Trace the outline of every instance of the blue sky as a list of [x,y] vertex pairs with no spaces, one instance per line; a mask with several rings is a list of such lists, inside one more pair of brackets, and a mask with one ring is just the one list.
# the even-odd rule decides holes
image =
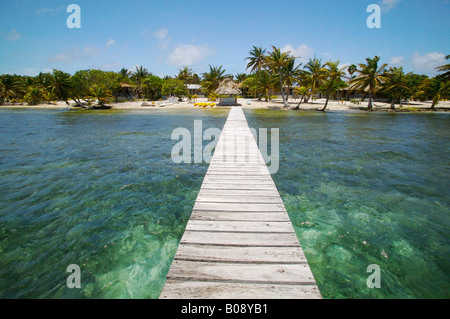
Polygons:
[[[11,73],[33,75],[56,68],[73,74],[76,70],[92,68],[117,71],[123,68],[134,69],[136,65],[142,65],[156,75],[175,75],[182,66],[187,65],[198,73],[208,71],[208,65],[222,65],[229,74],[244,72],[246,64],[245,58],[254,45],[270,49],[273,44],[298,56],[298,63],[303,63],[315,55],[323,60],[340,60],[343,65],[364,62],[366,57],[381,56],[381,62],[396,66],[402,66],[407,70],[432,76],[436,74],[434,67],[445,63],[445,56],[450,54],[450,0],[278,0],[177,1],[151,0],[96,0],[92,1],[76,0],[0,0],[0,73]],[[366,12],[367,6],[372,3],[381,5],[381,29],[369,29],[365,23],[370,14]],[[71,3],[78,4],[81,9],[81,29],[69,29],[65,23],[69,15],[65,10]]]

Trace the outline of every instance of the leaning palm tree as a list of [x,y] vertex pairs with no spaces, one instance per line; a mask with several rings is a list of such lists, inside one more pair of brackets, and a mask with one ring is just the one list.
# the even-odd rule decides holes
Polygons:
[[113,98],[113,95],[111,91],[107,89],[104,85],[93,84],[89,89],[90,94],[91,98],[99,100],[98,101],[98,105],[102,106],[102,107]]
[[213,66],[209,65],[210,70],[209,71],[202,74],[203,75],[203,79],[201,83],[202,86],[208,95],[219,87],[220,82],[224,79],[224,75],[226,71],[225,69],[222,69],[222,66]]
[[276,47],[272,45],[272,52],[267,56],[265,64],[267,65],[269,69],[273,71],[274,73],[278,74],[283,102],[285,107],[289,107],[289,104],[287,103],[283,89],[283,69],[289,64],[291,60],[296,59],[291,56],[289,51],[287,52],[281,52],[281,49]]
[[304,72],[304,77],[311,85],[311,89],[309,97],[316,94],[316,90],[317,88],[323,80],[326,75],[326,70],[320,59],[315,58],[313,59],[309,59],[308,63],[304,66],[305,71]]
[[448,98],[450,97],[450,82],[441,80],[436,78],[427,79],[419,86],[419,90],[416,94],[416,96],[420,96],[426,98],[431,98],[432,102],[431,109],[435,109],[435,107],[441,99]]
[[339,60],[337,61],[329,61],[325,63],[326,75],[326,90],[325,88],[326,94],[326,101],[324,106],[321,110],[321,111],[325,111],[326,107],[327,107],[330,96],[333,90],[340,81],[341,83],[341,79],[345,74],[345,67],[339,69],[339,65],[340,61]]
[[295,110],[298,110],[301,104],[304,100],[306,95],[308,95],[309,91],[309,87],[305,86],[301,86],[299,87],[295,87],[294,90],[294,95],[299,96],[300,96],[300,100],[296,107],[292,108]]
[[408,74],[404,74],[402,66],[399,68],[395,67],[391,67],[385,74],[385,81],[382,86],[384,91],[392,94],[391,106],[389,107],[393,110],[395,110],[395,101],[398,100],[400,101],[400,108],[402,105],[402,98],[404,94],[405,90],[411,92],[412,90],[409,79],[410,75],[414,72],[409,72]]
[[384,64],[379,67],[378,64],[380,57],[376,56],[373,58],[366,58],[367,64],[360,63],[358,64],[359,68],[355,71],[359,74],[349,82],[352,84],[352,89],[357,89],[361,90],[368,91],[369,95],[369,100],[367,108],[368,111],[371,111],[373,107],[372,99],[373,95],[376,91],[379,86],[384,83],[385,79],[384,71],[387,65],[388,64]]

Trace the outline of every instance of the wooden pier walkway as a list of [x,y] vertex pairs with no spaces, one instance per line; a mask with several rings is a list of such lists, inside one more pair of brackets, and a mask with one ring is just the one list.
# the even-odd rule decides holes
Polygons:
[[213,156],[173,262],[167,276],[167,281],[159,298],[247,298],[251,299],[260,298],[268,299],[277,298],[322,298],[279,194],[247,123],[245,116],[241,108],[233,107],[230,112],[221,134]]

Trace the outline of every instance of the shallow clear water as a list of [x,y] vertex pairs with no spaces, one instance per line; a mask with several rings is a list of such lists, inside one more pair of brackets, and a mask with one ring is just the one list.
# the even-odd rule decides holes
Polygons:
[[[185,127],[193,132],[194,120],[203,119],[203,129],[223,126],[229,110],[194,110],[106,111],[0,110],[0,298],[158,298],[207,168],[207,164],[173,164],[170,154],[174,142],[169,139],[174,128]],[[449,133],[450,117],[446,114],[316,113],[244,110],[251,126],[280,129],[280,169],[273,175],[323,296],[329,298],[408,298],[449,297],[450,285],[449,253],[450,163]],[[381,289],[369,289],[366,285],[368,264],[378,264],[381,269]],[[81,265],[81,289],[67,289],[68,264]]]
[[[273,176],[315,277],[323,297],[330,298],[450,298],[450,115],[446,114],[323,113],[283,112],[256,110],[244,110],[252,127],[280,128],[280,169]],[[366,282],[369,275],[366,271],[369,264],[377,264],[381,271],[381,288],[368,289]]]
[[[175,165],[171,159],[171,148],[176,142],[171,140],[172,129],[186,127],[192,131],[195,119],[202,119],[204,125],[222,128],[229,110],[208,111],[156,110],[151,112],[115,111],[85,112],[33,110],[0,110],[0,117],[0,298],[158,298],[207,168],[206,164]],[[66,284],[67,274],[66,267],[70,264],[78,264],[81,268],[81,289],[67,289]]]

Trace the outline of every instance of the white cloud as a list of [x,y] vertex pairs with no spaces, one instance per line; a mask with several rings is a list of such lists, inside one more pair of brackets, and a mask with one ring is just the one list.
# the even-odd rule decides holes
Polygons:
[[169,54],[167,62],[171,65],[176,66],[191,66],[196,64],[213,53],[214,52],[205,45],[179,45]]
[[162,50],[163,50],[167,49],[169,42],[170,44],[171,38],[172,37],[168,37],[168,30],[167,28],[163,28],[156,31],[152,34],[158,39],[158,47]]
[[115,40],[112,38],[106,42],[105,47],[100,48],[90,45],[88,45],[81,51],[76,48],[72,50],[66,50],[65,52],[55,55],[49,57],[49,61],[52,63],[59,63],[70,64],[75,61],[86,61],[92,57],[97,56],[104,54],[109,47],[116,44]]
[[96,65],[92,66],[92,68],[97,69],[106,70],[104,71],[109,71],[113,70],[118,69],[120,68],[121,64],[119,61],[115,61],[113,62],[107,63],[99,65]]
[[96,48],[92,46],[86,46],[83,51],[85,55],[89,56],[96,55],[100,54],[100,51]]
[[108,41],[106,45],[107,49],[108,48],[111,46],[116,44],[115,40],[112,38],[109,40]]
[[168,49],[167,48],[167,47],[171,40],[171,37],[168,37],[168,38],[164,40],[160,40],[158,43],[158,47],[162,50]]
[[52,63],[63,63],[67,64],[71,63],[74,59],[74,56],[69,54],[58,54],[54,56],[51,56],[49,59],[49,61]]
[[388,64],[391,66],[395,67],[399,67],[403,66],[404,58],[403,56],[395,56],[393,57],[392,57]]
[[394,8],[400,1],[401,0],[382,0],[380,4],[383,12],[387,12]]
[[38,15],[52,12],[54,10],[47,8],[41,8],[37,10],[36,9],[36,14],[38,14]]
[[62,6],[61,7],[55,8],[40,8],[35,11],[36,14],[39,15],[48,14],[52,14],[52,15],[56,14],[60,12],[64,9],[64,11],[66,7]]
[[160,40],[163,40],[168,34],[168,29],[166,28],[162,28],[164,29],[160,29],[154,32],[153,35]]
[[417,51],[411,59],[415,72],[424,73],[428,75],[433,75],[437,73],[435,68],[441,65],[445,64],[446,61],[444,53],[432,52],[427,53],[421,56]]
[[290,54],[294,56],[299,59],[302,63],[306,62],[308,59],[313,57],[314,55],[314,49],[311,48],[304,44],[295,48],[290,44],[288,44],[281,48],[281,52],[286,52],[290,51]]
[[0,35],[8,40],[14,41],[18,40],[21,36],[21,35],[17,30],[13,29],[10,29],[12,30],[8,33],[0,33]]

